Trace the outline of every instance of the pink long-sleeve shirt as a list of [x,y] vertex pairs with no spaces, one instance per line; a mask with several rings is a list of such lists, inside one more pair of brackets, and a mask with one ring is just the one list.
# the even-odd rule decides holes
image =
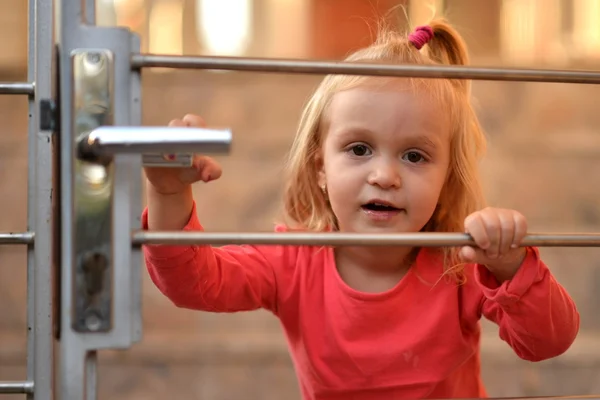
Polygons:
[[[466,266],[467,282],[462,285],[440,278],[443,268],[434,252],[424,248],[407,274],[392,290],[376,294],[361,293],[346,285],[337,272],[332,248],[310,246],[254,245],[213,247],[152,245],[144,247],[146,263],[151,278],[160,291],[179,307],[214,312],[234,312],[263,308],[269,310],[280,320],[288,342],[304,400],[356,400],[418,398],[487,397],[480,375],[480,320],[482,316],[498,324],[500,337],[523,359],[537,361],[560,355],[573,343],[579,328],[579,316],[575,304],[542,261],[536,248],[528,248],[526,259],[513,279],[500,285],[484,266],[470,265]],[[194,205],[192,215],[184,230],[202,230]],[[147,209],[142,216],[143,227],[147,230]]]

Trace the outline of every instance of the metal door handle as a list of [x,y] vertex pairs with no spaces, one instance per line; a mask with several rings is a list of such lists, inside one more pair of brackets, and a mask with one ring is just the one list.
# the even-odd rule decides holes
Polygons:
[[78,157],[83,160],[105,164],[109,162],[114,154],[159,153],[187,153],[220,154],[229,152],[231,144],[232,132],[226,129],[191,128],[169,127],[125,127],[103,126],[81,136],[78,141]]

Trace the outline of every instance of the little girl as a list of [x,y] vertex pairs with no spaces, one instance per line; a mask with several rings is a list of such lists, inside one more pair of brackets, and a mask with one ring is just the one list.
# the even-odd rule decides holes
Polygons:
[[[477,247],[439,248],[251,245],[218,247],[150,245],[143,247],[148,270],[155,285],[178,307],[216,312],[268,309],[282,322],[304,400],[487,397],[480,375],[480,320],[483,316],[499,325],[500,336],[522,359],[538,361],[557,356],[568,350],[579,330],[579,315],[571,298],[554,278],[535,248],[520,246],[527,231],[526,219],[516,211],[484,207],[476,165],[486,142],[470,102],[470,84],[463,80],[368,77],[333,75],[326,77],[305,108],[290,156],[284,197],[285,223],[276,230],[330,231],[367,233],[438,232],[468,232],[473,238]],[[190,184],[218,179],[222,170],[213,159],[197,156],[192,169],[146,169],[148,206],[143,215],[143,227],[152,230],[202,230]],[[393,32],[382,33],[374,44],[351,55],[349,61],[409,64],[467,64],[464,40],[444,20],[437,20],[405,37]],[[171,122],[171,126],[204,126],[201,117],[190,115]]]

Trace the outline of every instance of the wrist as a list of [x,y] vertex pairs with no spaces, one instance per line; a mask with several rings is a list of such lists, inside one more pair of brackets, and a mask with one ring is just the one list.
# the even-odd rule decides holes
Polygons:
[[510,254],[495,262],[489,262],[484,265],[494,276],[500,283],[510,280],[515,276],[527,256],[527,249],[524,247],[516,250]]
[[185,227],[190,217],[194,202],[191,184],[180,191],[169,193],[165,193],[157,190],[150,183],[147,188],[148,224],[148,229],[153,230],[179,230]]
[[146,190],[148,195],[161,196],[167,196],[165,197],[174,196],[178,196],[183,195],[187,193],[191,193],[192,189],[192,184],[183,185],[178,189],[172,189],[168,191],[161,189],[157,187],[148,179],[146,179]]

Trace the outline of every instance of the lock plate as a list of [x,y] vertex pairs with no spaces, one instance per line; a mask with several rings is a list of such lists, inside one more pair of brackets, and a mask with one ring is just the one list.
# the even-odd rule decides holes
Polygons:
[[[74,251],[72,327],[77,332],[109,332],[112,327],[113,306],[112,301],[113,280],[112,227],[113,188],[113,163],[100,160],[88,160],[74,157],[73,171],[74,203],[73,249]],[[73,73],[73,129],[75,140],[98,127],[114,124],[113,105],[113,54],[107,50],[86,50],[75,50],[71,57]]]

